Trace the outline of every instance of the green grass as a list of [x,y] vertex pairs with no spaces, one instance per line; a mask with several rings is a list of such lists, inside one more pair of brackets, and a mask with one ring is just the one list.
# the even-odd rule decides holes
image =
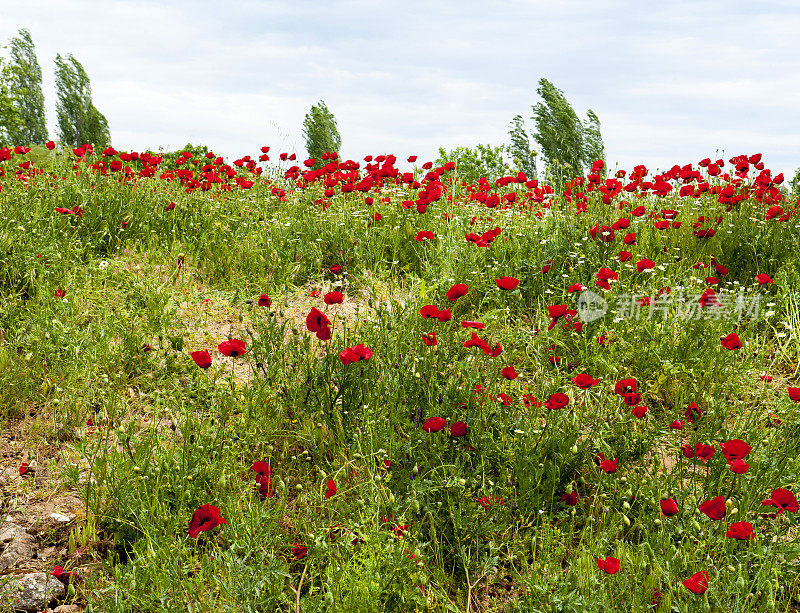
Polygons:
[[[0,332],[0,410],[7,426],[31,433],[25,443],[59,487],[84,501],[79,524],[61,546],[69,550],[61,565],[76,571],[74,601],[101,611],[630,611],[797,611],[800,566],[796,512],[769,518],[762,503],[778,487],[798,493],[799,410],[786,391],[797,384],[800,235],[796,218],[765,220],[766,205],[750,195],[727,213],[713,192],[696,199],[622,193],[606,205],[597,191],[587,191],[587,213],[575,213],[575,203],[513,183],[494,192],[519,194],[513,207],[487,210],[451,172],[441,172],[442,196],[423,214],[401,205],[419,192],[393,182],[343,194],[340,186],[360,179],[337,177],[334,197],[324,198],[322,180],[299,187],[276,167],[266,167],[251,189],[190,189],[186,181],[160,179],[166,163],[152,176],[122,181],[89,168],[99,155],[73,169],[71,154],[36,152],[42,172],[19,181],[13,174],[22,155],[0,164]],[[738,322],[711,309],[694,309],[699,318],[680,317],[677,296],[695,306],[709,276],[719,276],[719,288],[761,299],[759,314]],[[548,305],[578,306],[577,282],[607,299],[609,313],[577,329],[562,317],[549,329]],[[665,316],[614,316],[618,300],[655,295],[667,285],[675,302]],[[732,473],[717,443],[739,438],[752,446],[746,474]],[[187,531],[194,512],[205,503],[217,506],[228,523],[191,538]],[[636,378],[647,414],[639,419],[613,390],[617,380]],[[332,322],[331,340],[319,340],[305,328],[310,307],[318,307]],[[621,215],[632,221],[610,244],[590,239],[590,227],[613,224]],[[463,345],[473,334],[458,321],[482,321],[479,337],[503,352],[494,357]],[[423,429],[430,416],[468,424],[466,437]],[[274,496],[260,497],[251,465],[269,461]],[[716,451],[707,463],[683,457],[681,444],[712,443]],[[697,508],[719,495],[728,502],[726,517],[715,522]],[[697,238],[692,225],[699,216],[722,217],[712,238]],[[360,343],[372,349],[373,357],[344,366],[339,352]],[[756,534],[752,542],[725,538],[733,521],[750,521]],[[658,231],[650,214],[677,209],[681,227]],[[700,570],[710,573],[709,591],[695,595],[681,583]],[[232,337],[245,341],[246,355],[226,358],[216,346]],[[429,304],[452,311],[452,320],[422,319],[419,308]],[[605,266],[619,273],[607,293],[595,286],[596,273]],[[502,228],[490,246],[478,247],[463,236]],[[568,407],[550,411],[543,404],[557,391],[569,395]],[[618,574],[603,573],[595,560],[612,556],[622,561]],[[582,391],[570,380],[581,372],[600,380],[597,386]],[[469,294],[452,303],[444,295],[458,281],[468,284]],[[208,348],[213,365],[202,371],[188,354]],[[662,518],[659,500],[675,498],[680,513]],[[520,279],[518,289],[503,292],[494,281],[504,275]],[[322,296],[335,288],[345,293],[345,304],[328,306]],[[735,331],[743,348],[729,352],[719,341]],[[615,473],[601,471],[598,454],[619,462]],[[690,401],[703,411],[693,424],[684,415]],[[521,376],[505,380],[500,370],[512,364]],[[656,268],[638,273],[637,261],[653,259]],[[81,216],[56,214],[55,207],[84,210]],[[434,240],[415,242],[419,230],[435,232]],[[256,306],[263,292],[273,299],[270,308]],[[439,342],[428,348],[421,336],[433,332]],[[775,284],[758,285],[759,273],[770,274]],[[621,244],[628,232],[637,232],[636,245]],[[626,264],[616,258],[622,248],[634,255]],[[336,495],[325,498],[328,480],[336,482]],[[629,214],[638,204],[647,210],[640,218]],[[729,270],[717,275],[712,259]]]

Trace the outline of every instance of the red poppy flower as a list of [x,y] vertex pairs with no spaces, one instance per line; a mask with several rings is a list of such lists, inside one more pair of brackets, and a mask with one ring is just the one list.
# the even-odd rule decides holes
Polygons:
[[328,499],[335,495],[337,491],[336,485],[334,480],[330,479],[326,485],[325,498]]
[[426,346],[436,346],[438,343],[435,333],[422,334],[422,339]]
[[568,309],[566,304],[561,304],[559,305],[552,305],[548,306],[548,315],[552,318],[547,330],[551,330],[556,325],[557,321],[560,317],[570,318],[577,314],[577,310]]
[[623,263],[631,260],[633,255],[629,252],[624,250],[618,253],[618,258],[621,263]]
[[572,491],[571,493],[566,493],[561,496],[561,501],[565,503],[566,505],[570,506],[574,506],[577,504],[578,496],[577,492]]
[[63,299],[66,293],[67,292],[63,289],[56,289],[58,290],[54,290],[53,294],[54,298],[59,299]]
[[55,144],[54,141],[51,140],[46,143],[46,145],[47,149],[52,150],[55,148]]
[[495,503],[501,505],[503,504],[503,500],[498,497],[494,495],[490,497],[488,496],[484,496],[476,500],[483,508],[487,510]]
[[684,426],[683,422],[679,420],[675,420],[669,425],[670,429],[677,430],[682,430]]
[[788,387],[788,392],[790,399],[794,401],[795,402],[800,402],[800,388],[796,387]]
[[722,346],[729,350],[739,350],[742,346],[739,336],[735,333],[731,333],[720,341]]
[[434,305],[426,305],[421,308],[420,313],[423,318],[438,318],[439,314],[439,309]]
[[412,163],[416,162],[417,158],[417,156],[416,155],[412,155],[407,158],[408,163]]
[[647,412],[647,407],[645,406],[640,405],[635,407],[632,410],[632,414],[636,417],[640,419],[644,417]]
[[464,348],[478,347],[484,349],[488,349],[488,344],[482,339],[474,331],[469,339],[463,343]]
[[300,545],[295,543],[291,545],[292,551],[292,555],[295,560],[299,560],[305,558],[308,552],[308,547]]
[[615,574],[620,570],[621,562],[619,559],[612,557],[608,557],[604,559],[597,558],[597,565],[599,569],[604,571],[609,574]]
[[519,280],[513,277],[508,277],[504,276],[498,279],[495,279],[497,286],[502,290],[506,290],[508,291],[513,290],[519,285]]
[[703,415],[702,411],[695,402],[690,402],[685,412],[685,417],[690,423],[694,423],[696,419],[699,419]]
[[637,264],[637,271],[641,273],[645,270],[651,269],[655,267],[655,262],[651,260],[645,259],[641,259]]
[[724,443],[718,443],[727,461],[731,463],[737,459],[743,459],[751,452],[752,447],[740,439],[732,439]]
[[440,322],[445,322],[450,321],[451,317],[451,311],[448,309],[444,309],[440,311],[439,310],[438,318]]
[[627,406],[635,407],[641,400],[642,394],[634,391],[630,391],[623,394],[623,400]]
[[239,339],[233,339],[220,343],[218,346],[219,351],[225,355],[231,357],[237,357],[247,353],[244,342]]
[[343,301],[343,293],[336,291],[332,291],[325,294],[324,299],[325,304],[330,305],[337,304],[341,304]]
[[259,307],[270,307],[272,302],[268,295],[266,294],[262,294],[259,298],[257,303]]
[[778,488],[772,492],[769,499],[762,501],[762,506],[772,506],[778,509],[778,514],[786,512],[784,511],[795,512],[800,511],[800,507],[796,498],[792,492],[783,488]]
[[210,504],[205,504],[198,508],[194,513],[188,528],[188,533],[191,538],[197,538],[201,532],[210,530],[222,524],[227,524],[227,521],[221,517],[220,509]]
[[745,463],[743,459],[736,459],[731,462],[729,462],[729,466],[732,472],[736,474],[742,474],[746,473],[749,469],[750,465]]
[[709,584],[709,574],[706,570],[693,574],[689,579],[684,580],[682,583],[685,587],[695,594],[700,595],[704,594],[708,588]]
[[423,427],[423,431],[428,432],[437,432],[445,428],[447,424],[445,419],[440,417],[430,417],[424,422]]
[[774,283],[773,279],[768,275],[763,273],[756,275],[756,278],[759,284],[767,284]]
[[330,327],[330,322],[324,313],[323,313],[314,306],[306,317],[306,324],[308,331],[315,333],[318,339],[323,340],[329,340],[331,335],[329,325]]
[[330,265],[329,271],[334,274],[338,274],[341,270],[343,266],[336,264],[331,266]]
[[705,464],[714,454],[714,449],[713,445],[709,445],[698,442],[695,446],[695,456],[699,459]]
[[501,372],[502,376],[508,380],[512,380],[516,379],[519,375],[515,370],[513,366],[508,366],[503,368]]
[[616,459],[611,460],[607,459],[600,460],[600,466],[601,470],[602,470],[608,474],[612,474],[616,472],[618,465],[618,460]]
[[461,421],[451,423],[450,429],[450,433],[452,437],[459,438],[465,436],[467,432],[468,428],[466,423]]
[[419,231],[415,237],[415,241],[420,242],[424,240],[432,240],[436,238],[435,234],[430,231]]
[[614,390],[616,394],[623,396],[628,393],[636,393],[638,389],[638,381],[634,378],[629,378],[618,381],[615,385]]
[[496,399],[497,402],[502,404],[505,406],[510,406],[513,402],[512,398],[508,395],[504,393],[499,393]]
[[676,515],[679,511],[676,501],[672,498],[660,500],[661,514],[662,516],[669,517]]
[[52,576],[62,583],[67,584],[69,581],[71,573],[65,570],[60,566],[56,564],[50,574]]
[[461,321],[460,323],[462,327],[466,328],[483,329],[486,327],[484,323],[475,321]]
[[606,282],[610,280],[618,280],[618,274],[614,271],[608,268],[601,268],[596,274],[596,278],[600,281]]
[[553,393],[545,403],[545,407],[549,410],[558,410],[563,408],[567,406],[570,400],[566,393]]
[[207,369],[211,366],[212,362],[211,356],[207,350],[200,350],[189,353],[190,355],[197,366],[203,369]]
[[276,495],[276,490],[274,485],[270,477],[256,477],[256,487],[258,496],[262,499],[272,497]]
[[467,294],[468,292],[468,288],[464,283],[459,283],[454,285],[447,291],[446,296],[451,302],[455,302],[459,298]]
[[18,470],[19,474],[19,475],[23,475],[31,471],[30,467],[28,462],[24,462],[22,463],[21,463]]
[[582,373],[571,379],[576,386],[582,389],[588,389],[593,386],[598,384],[600,380],[592,378],[589,374]]
[[752,524],[746,521],[740,521],[732,524],[726,532],[726,537],[739,540],[753,540],[755,537]]
[[681,449],[683,456],[687,458],[687,459],[691,459],[695,457],[695,453],[693,445],[687,443],[682,445]]
[[726,515],[726,508],[724,499],[721,495],[704,502],[699,506],[699,510],[713,520],[720,520]]
[[263,479],[271,477],[273,474],[273,470],[269,463],[265,461],[261,460],[254,463],[251,468],[257,475],[256,479],[258,483]]
[[366,360],[372,357],[373,353],[370,349],[362,344],[355,345],[356,346],[342,350],[340,354],[340,360],[343,365],[347,365],[362,360]]

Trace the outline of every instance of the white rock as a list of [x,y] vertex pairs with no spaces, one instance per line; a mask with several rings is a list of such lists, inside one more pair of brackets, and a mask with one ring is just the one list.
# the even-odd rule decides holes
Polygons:
[[15,576],[12,575],[0,578],[0,606],[18,610],[37,612],[45,610],[50,602],[64,597],[65,593],[64,585],[53,577],[41,572]]

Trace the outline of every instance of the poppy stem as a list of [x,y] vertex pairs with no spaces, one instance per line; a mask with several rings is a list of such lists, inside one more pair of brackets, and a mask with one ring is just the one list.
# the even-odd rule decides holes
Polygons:
[[306,573],[308,566],[307,562],[304,567],[303,571],[299,580],[298,587],[295,589],[290,582],[289,586],[292,591],[296,594],[295,609],[296,613],[300,613],[301,610],[300,605],[301,592],[302,586]]

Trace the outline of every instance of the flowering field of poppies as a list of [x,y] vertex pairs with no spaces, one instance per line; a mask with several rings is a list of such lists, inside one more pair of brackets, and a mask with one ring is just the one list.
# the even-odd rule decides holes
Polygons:
[[800,240],[797,200],[756,154],[681,163],[669,169],[611,169],[598,160],[587,176],[547,183],[517,172],[464,185],[457,168],[381,154],[358,160],[306,160],[264,147],[259,154],[228,161],[211,152],[175,155],[52,147],[0,149],[0,343],[4,514],[14,515],[60,497],[75,501],[70,529],[47,533],[30,565],[51,572],[69,588],[64,601],[100,611],[800,611],[800,555],[797,494],[800,487]]

